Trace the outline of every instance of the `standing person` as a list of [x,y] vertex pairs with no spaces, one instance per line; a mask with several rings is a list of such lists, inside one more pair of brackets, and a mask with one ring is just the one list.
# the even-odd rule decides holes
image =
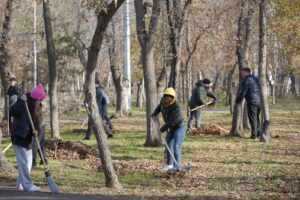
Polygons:
[[[96,99],[99,112],[100,115],[104,123],[104,125],[105,131],[108,137],[113,137],[112,130],[112,124],[110,119],[108,115],[108,110],[109,98],[104,89],[100,84],[100,82],[97,78],[95,81],[96,87]],[[87,130],[87,132],[84,139],[89,140],[91,136],[92,132],[91,130]],[[90,124],[89,127],[90,128],[91,128]]]
[[10,75],[9,80],[9,87],[7,91],[7,95],[10,97],[14,95],[18,95],[17,96],[21,94],[20,88],[19,88],[17,84],[17,80],[15,76],[16,75]]
[[157,106],[152,115],[154,117],[161,113],[165,123],[160,129],[161,133],[167,131],[166,140],[168,146],[173,154],[175,159],[178,162],[174,163],[169,151],[166,151],[167,155],[167,166],[163,170],[169,170],[173,169],[177,170],[181,170],[181,150],[185,135],[185,128],[181,111],[180,107],[176,100],[176,94],[174,88],[166,88],[163,93],[163,96],[159,105]]
[[[34,89],[33,89],[31,93],[27,93],[27,99],[28,105],[32,118],[36,131],[37,129],[38,137],[39,141],[43,156],[44,156],[46,164],[48,162],[46,157],[45,150],[45,126],[43,122],[43,112],[42,107],[43,109],[42,101],[46,98],[46,94],[42,85],[40,84]],[[41,157],[40,152],[38,152],[37,147],[35,140],[33,140],[32,145],[33,157],[32,166],[36,168],[37,162],[37,152],[39,153],[40,157]],[[43,164],[41,159],[40,160],[40,164]]]
[[[218,100],[217,99],[216,97],[210,90],[211,81],[209,79],[205,79],[203,80],[199,80],[196,84],[192,91],[192,96],[190,97],[189,106],[190,109],[193,109],[206,103],[206,97],[208,97],[212,98],[214,103]],[[190,114],[188,122],[188,132],[192,127],[192,123],[194,119],[196,128],[200,128],[201,122],[201,110],[200,109],[190,112]]]
[[241,103],[244,98],[245,98],[247,105],[248,116],[251,128],[251,138],[254,139],[260,136],[261,127],[260,126],[260,121],[259,117],[261,109],[261,89],[260,84],[258,78],[251,74],[251,69],[249,68],[242,68],[241,70],[240,68],[240,73],[241,81],[237,97],[236,98],[236,103]]
[[[10,105],[10,113],[12,118],[11,137],[13,146],[16,154],[16,158],[18,169],[17,190],[22,190],[32,192],[40,191],[40,188],[33,184],[30,174],[31,169],[32,165],[32,151],[31,147],[33,135],[33,131],[31,126],[29,117],[26,109],[27,97],[29,95],[22,95],[21,97],[17,97],[17,100]],[[38,100],[43,100],[46,96],[46,94],[41,86],[37,89],[36,87],[30,94],[31,98]],[[30,107],[31,113],[29,113],[33,116],[31,104],[29,102],[28,104],[29,109]],[[15,96],[14,94],[11,98]]]

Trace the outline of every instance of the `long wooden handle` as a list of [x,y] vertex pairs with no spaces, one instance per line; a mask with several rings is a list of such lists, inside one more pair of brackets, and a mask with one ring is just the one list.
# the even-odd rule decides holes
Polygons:
[[203,108],[213,103],[213,101],[211,101],[207,103],[200,106],[198,106],[192,109],[190,109],[190,112]]
[[179,166],[179,165],[174,156],[174,154],[169,147],[165,139],[163,138],[162,140],[165,146],[171,157],[173,161],[177,166],[178,168]]
[[10,143],[2,152],[4,155],[8,149],[12,146],[12,143]]
[[27,103],[27,101],[25,101],[25,105],[27,113],[29,118],[30,124],[32,128],[35,141],[37,145],[38,149],[39,152],[44,166],[46,172],[50,171],[49,170],[47,163],[46,164],[45,159],[43,153],[41,149],[40,143],[37,135],[37,132],[34,125],[29,109]]

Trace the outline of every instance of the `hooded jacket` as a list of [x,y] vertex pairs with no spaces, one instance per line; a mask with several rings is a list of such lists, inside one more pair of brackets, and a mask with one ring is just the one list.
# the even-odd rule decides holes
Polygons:
[[189,103],[189,107],[192,109],[198,106],[204,105],[206,101],[206,97],[209,97],[214,99],[215,100],[217,99],[215,95],[211,92],[207,90],[204,86],[203,82],[202,81],[198,81],[196,84],[196,87],[192,90],[192,94]]

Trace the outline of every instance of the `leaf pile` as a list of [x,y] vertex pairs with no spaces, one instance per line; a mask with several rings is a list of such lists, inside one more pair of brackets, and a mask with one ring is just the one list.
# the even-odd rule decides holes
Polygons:
[[45,145],[46,147],[49,151],[48,156],[63,160],[71,160],[78,159],[82,160],[83,159],[87,159],[91,157],[95,157],[97,153],[93,148],[81,142],[66,141],[60,140],[46,140],[46,144]]
[[190,132],[191,135],[198,135],[202,134],[211,135],[224,135],[228,133],[229,131],[226,129],[216,124],[210,124],[206,125],[202,125],[200,128],[192,129]]

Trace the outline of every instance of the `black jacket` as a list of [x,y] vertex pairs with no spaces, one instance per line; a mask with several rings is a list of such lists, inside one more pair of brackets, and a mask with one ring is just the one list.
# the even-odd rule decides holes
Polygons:
[[[11,135],[12,143],[15,145],[21,146],[25,148],[30,149],[31,147],[33,132],[27,112],[25,105],[26,102],[21,99],[21,98],[17,98],[19,99],[10,107],[10,117],[12,121],[11,122]],[[31,98],[29,94],[27,94],[27,102],[30,112],[30,113],[34,113],[35,112],[35,108],[36,102],[35,100]],[[35,122],[34,116],[31,114],[34,122]]]
[[245,98],[248,105],[252,105],[260,107],[261,105],[261,89],[259,81],[254,75],[250,75],[245,78],[245,79],[241,81],[239,91],[236,100],[237,103],[239,103]]
[[161,102],[158,106],[157,106],[152,115],[155,116],[159,114],[161,111],[163,119],[165,123],[161,128],[161,132],[163,132],[167,130],[168,129],[171,131],[173,131],[178,128],[179,128],[183,121],[183,118],[179,104],[176,102],[171,105],[167,107],[164,107]]

